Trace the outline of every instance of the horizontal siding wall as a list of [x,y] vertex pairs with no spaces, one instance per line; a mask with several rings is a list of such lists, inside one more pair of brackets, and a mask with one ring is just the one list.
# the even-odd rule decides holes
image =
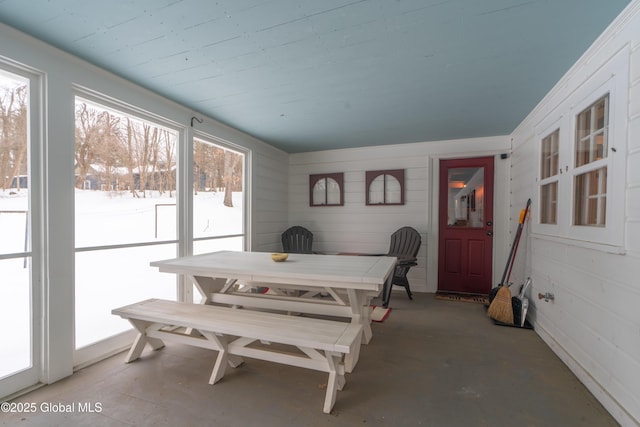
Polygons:
[[288,155],[278,150],[254,150],[252,160],[252,179],[253,185],[251,191],[253,199],[251,208],[252,226],[250,250],[257,251],[273,251],[280,243],[279,231],[286,227],[287,222],[288,194]]
[[[508,160],[500,160],[497,154],[508,152],[510,144],[508,137],[474,139],[397,145],[294,154],[290,156],[289,185],[289,225],[302,225],[314,232],[314,250],[333,252],[383,253],[388,252],[390,235],[399,228],[406,225],[414,227],[422,235],[422,244],[418,256],[418,265],[410,270],[408,276],[412,290],[419,292],[435,292],[437,288],[437,212],[434,208],[434,201],[437,196],[437,177],[438,159],[446,157],[467,157],[496,156],[496,204],[502,208],[496,211],[504,212],[505,194],[507,190]],[[401,206],[366,206],[365,171],[385,169],[405,169],[405,204]],[[309,207],[309,174],[344,172],[344,206]],[[503,254],[506,250],[506,232],[496,231],[496,241],[502,241],[497,248],[497,253]]]
[[[627,156],[626,170],[624,254],[615,254],[603,249],[576,244],[568,239],[553,238],[532,234],[526,241],[526,264],[519,276],[532,276],[533,281],[531,290],[532,316],[536,331],[574,372],[622,425],[638,425],[640,421],[640,153],[640,2],[635,1],[586,53],[518,128],[513,134],[512,203],[511,214],[515,215],[524,195],[536,191],[536,168],[531,159],[537,159],[539,142],[536,136],[536,126],[568,97],[585,85],[589,78],[605,66],[615,52],[624,51],[629,57],[629,83],[625,84],[629,99],[628,116],[624,119],[628,141],[613,141],[618,145],[626,145]],[[555,296],[555,300],[546,302],[537,298],[538,294],[548,292]],[[572,194],[560,194],[559,198],[571,202]]]

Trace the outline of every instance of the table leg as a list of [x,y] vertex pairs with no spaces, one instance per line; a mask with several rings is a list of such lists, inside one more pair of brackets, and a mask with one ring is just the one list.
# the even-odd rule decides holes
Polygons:
[[351,352],[345,355],[345,361],[344,363],[346,372],[351,373],[358,362],[359,356],[360,345],[369,343],[372,337],[372,333],[369,314],[369,307],[364,305],[368,299],[365,292],[351,289],[347,289],[352,316],[351,314],[351,322],[362,326],[363,330],[361,344]]
[[382,296],[383,307],[387,309],[389,302],[391,293],[393,285],[392,282],[394,274],[395,268],[392,272],[387,278],[383,287]]
[[349,298],[349,302],[352,314],[352,323],[356,323],[362,325],[363,329],[363,343],[365,344],[369,343],[372,337],[372,332],[370,322],[369,307],[364,305],[368,299],[365,291],[361,291],[352,289],[348,289],[347,292]]
[[[200,294],[201,294],[202,298],[200,302],[202,304],[207,304],[211,302],[211,294],[215,292],[219,292],[224,289],[226,284],[227,284],[227,280],[223,278],[217,278],[201,276],[195,276],[189,275],[197,289]],[[235,283],[235,280],[232,282]]]

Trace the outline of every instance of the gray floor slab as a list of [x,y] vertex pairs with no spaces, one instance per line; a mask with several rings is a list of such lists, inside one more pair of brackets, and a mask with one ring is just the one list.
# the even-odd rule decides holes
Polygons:
[[[0,424],[8,426],[152,426],[419,426],[616,426],[616,422],[578,380],[533,331],[493,325],[486,315],[486,308],[480,304],[436,300],[433,294],[417,294],[412,302],[401,291],[392,297],[392,312],[385,322],[373,324],[373,340],[361,350],[360,361],[353,373],[348,374],[346,388],[339,392],[333,413],[326,415],[322,410],[327,374],[250,359],[238,369],[229,369],[222,381],[212,387],[208,382],[216,352],[171,343],[157,353],[146,349],[139,361],[125,365],[123,353],[81,370],[70,377],[22,396],[14,401],[36,403],[36,413],[0,414]],[[47,405],[72,405],[72,412],[46,412]]]

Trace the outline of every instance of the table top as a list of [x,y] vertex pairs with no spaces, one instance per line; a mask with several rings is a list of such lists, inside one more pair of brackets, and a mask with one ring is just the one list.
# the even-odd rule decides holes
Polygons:
[[221,251],[210,253],[151,262],[151,266],[158,267],[160,272],[165,272],[210,277],[242,280],[256,282],[306,285],[310,286],[333,287],[379,291],[395,266],[396,258],[384,256],[352,256],[309,254],[290,254],[285,262],[274,262],[269,252],[251,252]]

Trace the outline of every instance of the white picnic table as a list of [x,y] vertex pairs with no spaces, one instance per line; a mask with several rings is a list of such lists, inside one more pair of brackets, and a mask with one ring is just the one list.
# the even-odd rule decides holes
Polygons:
[[[346,317],[363,327],[363,343],[368,343],[372,337],[369,301],[381,293],[387,281],[391,279],[397,258],[384,256],[354,256],[311,254],[290,254],[285,262],[274,262],[271,258],[271,253],[262,252],[220,251],[152,262],[151,266],[158,267],[159,271],[184,275],[192,279],[202,298],[202,303],[212,303],[332,316]],[[242,292],[237,285],[252,285],[269,287],[270,291],[266,294]],[[346,363],[348,373],[355,365],[355,359]]]

